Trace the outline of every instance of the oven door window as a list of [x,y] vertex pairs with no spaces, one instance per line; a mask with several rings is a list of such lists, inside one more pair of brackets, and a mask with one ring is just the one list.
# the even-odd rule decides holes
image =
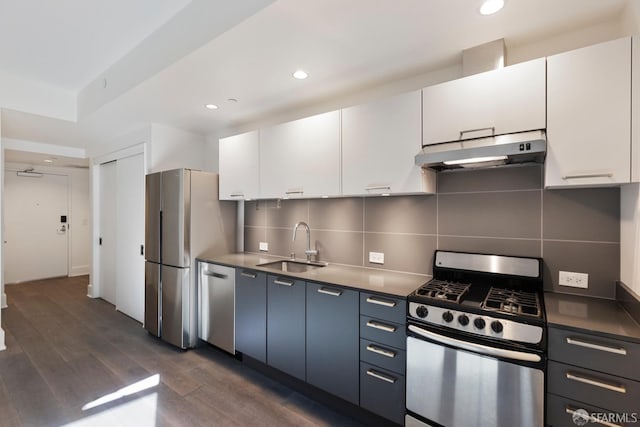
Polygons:
[[544,374],[542,370],[516,363],[508,362],[493,357],[455,348],[410,336],[407,340],[407,360],[406,391],[407,409],[425,419],[449,427],[492,426],[542,426],[544,421]]

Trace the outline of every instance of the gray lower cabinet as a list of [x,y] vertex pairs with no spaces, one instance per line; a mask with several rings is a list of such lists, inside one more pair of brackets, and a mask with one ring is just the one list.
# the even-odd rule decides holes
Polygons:
[[637,413],[640,400],[640,383],[637,372],[639,349],[639,344],[601,336],[584,331],[569,330],[550,326],[548,348],[549,359],[547,373],[547,424],[553,427],[575,425],[574,417],[586,413],[596,418],[587,421],[594,422],[600,416],[617,417],[615,422],[603,425],[623,425],[625,421],[630,422],[629,416]]
[[319,388],[357,405],[359,400],[359,292],[336,287],[307,282],[306,299],[306,362],[307,382]]
[[360,292],[360,406],[365,409],[399,424],[404,424],[405,404],[406,338],[405,324],[406,320],[406,300],[387,296]]
[[306,333],[305,323],[306,313],[306,282],[286,277],[267,275],[267,364],[279,370],[304,381],[306,376],[306,359],[305,355],[306,343],[305,337]]
[[237,268],[236,273],[236,319],[235,323],[236,329],[236,350],[266,364],[267,338],[267,278],[265,273]]

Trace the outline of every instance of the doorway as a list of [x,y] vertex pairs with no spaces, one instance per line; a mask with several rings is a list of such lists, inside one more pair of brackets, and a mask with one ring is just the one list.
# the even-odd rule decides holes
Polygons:
[[4,283],[14,283],[68,275],[69,244],[68,219],[69,203],[68,176],[55,174],[18,171],[5,169],[4,178],[4,203],[5,221],[4,245],[5,249],[4,270]]

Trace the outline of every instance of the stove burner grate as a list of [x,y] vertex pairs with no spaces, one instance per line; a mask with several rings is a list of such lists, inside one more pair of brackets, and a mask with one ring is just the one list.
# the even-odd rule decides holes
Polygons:
[[481,306],[483,308],[489,310],[514,314],[531,316],[536,317],[541,317],[541,309],[538,294],[530,292],[519,290],[506,289],[491,287]]
[[469,292],[470,285],[465,283],[450,282],[434,279],[424,285],[416,291],[416,295],[423,297],[434,299],[452,301],[450,302],[460,303],[465,295]]

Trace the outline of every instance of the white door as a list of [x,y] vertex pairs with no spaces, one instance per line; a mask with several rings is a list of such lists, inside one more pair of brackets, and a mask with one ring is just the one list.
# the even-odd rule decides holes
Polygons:
[[145,233],[145,182],[144,159],[142,153],[134,156],[117,160],[117,187],[116,218],[117,228],[116,245],[117,249],[116,264],[116,308],[120,311],[141,322],[144,322],[145,268],[143,248]]
[[100,256],[99,267],[100,272],[99,289],[100,297],[115,305],[116,303],[116,225],[117,203],[117,167],[116,162],[111,162],[100,165],[99,180],[99,221],[100,225],[99,246]]
[[5,170],[4,200],[5,220],[5,245],[4,280],[6,284],[68,275],[68,220],[63,224],[61,216],[68,216],[68,176],[44,174],[40,177],[30,176],[18,176],[16,172]]

